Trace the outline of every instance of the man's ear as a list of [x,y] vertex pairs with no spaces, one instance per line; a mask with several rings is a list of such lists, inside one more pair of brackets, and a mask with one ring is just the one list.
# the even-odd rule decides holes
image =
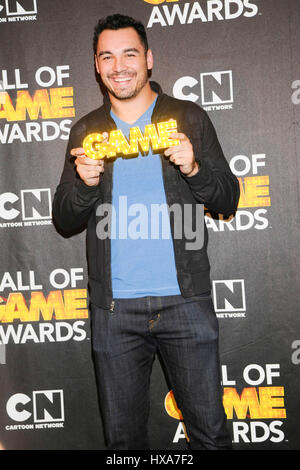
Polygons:
[[148,70],[152,70],[153,66],[153,61],[154,63],[152,51],[153,50],[149,49],[148,50],[146,55],[147,65]]
[[94,55],[95,65],[96,69],[98,74],[100,74],[98,64],[97,55],[96,54]]

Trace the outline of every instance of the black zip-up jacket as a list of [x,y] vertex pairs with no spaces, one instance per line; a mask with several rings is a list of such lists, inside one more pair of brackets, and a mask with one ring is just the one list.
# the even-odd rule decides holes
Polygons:
[[[101,218],[95,214],[99,204],[112,203],[112,176],[114,159],[110,158],[105,161],[105,171],[100,177],[99,186],[89,187],[78,176],[74,163],[74,158],[69,154],[72,148],[82,147],[83,137],[94,132],[109,132],[117,127],[110,115],[110,102],[107,94],[102,106],[80,119],[71,129],[64,167],[60,182],[56,190],[53,203],[53,216],[56,224],[64,233],[70,235],[87,226],[87,249],[90,295],[91,302],[100,307],[110,309],[112,299],[110,238],[98,239],[95,229]],[[212,124],[206,112],[193,102],[178,100],[163,93],[157,83],[151,82],[151,88],[159,94],[152,116],[153,123],[176,119],[178,132],[186,134],[193,146],[195,157],[200,166],[199,172],[191,177],[185,177],[176,166],[161,154],[161,158],[164,186],[168,205],[178,204],[183,208],[183,204],[204,204],[210,213],[220,213],[227,217],[236,211],[239,198],[239,186],[237,178],[233,175],[224,156]],[[204,243],[201,249],[195,250],[186,249],[186,240],[184,236],[180,239],[174,236],[174,230],[170,216],[177,277],[181,293],[185,298],[209,291],[211,287],[209,272],[210,266],[207,254],[208,234],[204,223]]]

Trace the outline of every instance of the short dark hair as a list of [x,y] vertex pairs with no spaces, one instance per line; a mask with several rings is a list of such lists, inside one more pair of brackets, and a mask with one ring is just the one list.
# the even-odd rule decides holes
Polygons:
[[94,29],[93,45],[95,55],[97,50],[97,45],[99,36],[101,32],[108,29],[111,30],[116,30],[124,28],[132,27],[137,32],[146,52],[148,51],[148,42],[146,33],[144,25],[140,22],[131,17],[119,14],[116,14],[105,17],[107,18],[100,19]]

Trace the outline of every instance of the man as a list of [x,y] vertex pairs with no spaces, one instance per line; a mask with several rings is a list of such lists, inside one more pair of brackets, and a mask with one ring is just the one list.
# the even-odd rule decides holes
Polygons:
[[[87,243],[91,308],[92,343],[99,398],[108,449],[148,449],[147,422],[149,411],[149,384],[152,365],[156,354],[160,356],[178,406],[182,412],[191,449],[227,449],[231,448],[222,401],[218,348],[218,326],[210,294],[209,262],[207,255],[207,230],[204,223],[200,226],[204,232],[201,246],[189,247],[186,242],[191,239],[184,232],[181,237],[175,237],[175,217],[168,218],[170,237],[128,236],[129,231],[117,229],[117,223],[124,214],[124,207],[129,208],[128,215],[137,215],[136,207],[142,207],[151,210],[154,205],[176,205],[183,209],[191,206],[194,210],[205,205],[210,212],[230,215],[236,211],[239,195],[238,181],[231,172],[223,154],[213,127],[206,113],[194,103],[180,101],[164,94],[156,83],[149,81],[148,76],[153,64],[153,56],[148,46],[144,26],[127,16],[114,15],[100,21],[95,29],[95,65],[106,91],[103,106],[84,117],[72,128],[63,173],[54,198],[53,213],[58,225],[69,234],[87,225]],[[163,122],[176,119],[178,131],[169,137],[179,140],[179,145],[172,145],[159,154],[153,152],[135,157],[95,160],[86,157],[82,145],[85,135],[101,131],[107,142],[110,130],[118,128],[128,137],[131,127],[138,125],[143,133],[145,124]],[[104,208],[111,204],[115,210],[109,234],[118,232],[118,236],[103,236]],[[197,229],[197,217],[193,213],[190,230]]]

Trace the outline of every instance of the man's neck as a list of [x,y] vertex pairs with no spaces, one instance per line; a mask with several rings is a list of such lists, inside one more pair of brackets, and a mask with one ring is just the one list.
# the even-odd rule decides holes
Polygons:
[[149,82],[140,93],[135,97],[130,99],[124,100],[120,100],[109,94],[111,103],[111,108],[114,114],[123,121],[129,124],[132,124],[138,120],[145,112],[148,109],[155,99],[157,95],[151,88]]

